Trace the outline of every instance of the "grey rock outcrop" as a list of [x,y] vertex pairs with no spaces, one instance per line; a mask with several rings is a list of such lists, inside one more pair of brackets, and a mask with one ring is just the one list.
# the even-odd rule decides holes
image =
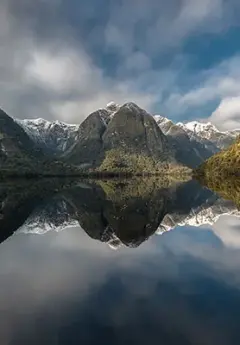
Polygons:
[[99,165],[104,156],[107,151],[115,149],[137,154],[149,156],[162,162],[171,162],[175,161],[174,156],[174,151],[163,133],[152,116],[142,109],[133,103],[126,103],[115,112],[113,116],[109,116],[109,112],[102,110],[91,114],[80,126],[78,139],[76,143],[63,157],[70,163],[79,165],[86,164],[94,166]]

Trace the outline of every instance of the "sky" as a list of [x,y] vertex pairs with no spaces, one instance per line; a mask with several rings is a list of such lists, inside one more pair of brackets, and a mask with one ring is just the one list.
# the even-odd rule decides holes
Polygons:
[[59,120],[71,123],[81,123],[90,113],[112,101],[121,104],[128,101],[133,101],[151,113],[165,116],[175,121],[188,121],[192,120],[211,121],[221,130],[240,128],[240,55],[239,34],[240,0],[72,0],[0,0],[0,107],[11,116],[21,118],[36,118],[40,117],[51,120]]

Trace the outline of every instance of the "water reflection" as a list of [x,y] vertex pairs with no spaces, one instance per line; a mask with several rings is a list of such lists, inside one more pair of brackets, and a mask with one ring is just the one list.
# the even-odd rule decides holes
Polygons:
[[43,233],[53,229],[60,231],[65,228],[79,225],[91,238],[108,243],[113,248],[124,245],[131,247],[137,247],[156,232],[162,233],[173,228],[179,224],[201,225],[212,220],[203,218],[210,217],[215,218],[224,213],[230,214],[238,212],[233,203],[220,198],[209,190],[201,187],[195,180],[180,184],[173,184],[168,181],[148,180],[134,180],[88,181],[81,182],[77,181],[57,180],[41,180],[29,182],[19,181],[10,181],[0,186],[1,215],[0,224],[2,230],[0,240],[4,240],[20,228],[25,232]]
[[[1,230],[5,238],[20,227],[18,231],[0,246],[0,315],[1,319],[0,334],[1,344],[129,344],[161,343],[166,344],[239,344],[240,274],[239,222],[238,218],[226,216],[218,220],[214,225],[202,227],[182,226],[191,223],[200,214],[200,219],[210,213],[210,220],[222,212],[237,214],[235,206],[192,181],[179,185],[151,189],[149,185],[146,194],[130,186],[102,184],[77,184],[73,182],[61,186],[52,182],[47,185],[18,186],[1,188],[2,213]],[[113,251],[103,241],[113,246],[112,241],[117,241],[123,244],[119,250]],[[173,227],[176,229],[161,236],[154,235],[155,231],[160,232]],[[22,204],[22,213],[17,209]],[[68,224],[67,230],[62,229]]]

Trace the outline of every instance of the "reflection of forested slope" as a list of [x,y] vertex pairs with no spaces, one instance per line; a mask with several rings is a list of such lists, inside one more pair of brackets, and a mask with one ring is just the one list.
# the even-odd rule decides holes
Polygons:
[[46,231],[50,229],[61,228],[74,224],[79,224],[91,238],[105,242],[109,242],[115,247],[119,242],[129,246],[138,246],[148,238],[155,233],[165,216],[169,214],[181,220],[189,214],[191,210],[207,203],[214,204],[218,198],[208,190],[200,188],[196,181],[191,181],[177,185],[169,184],[169,181],[161,182],[155,179],[141,180],[124,180],[99,181],[84,183],[80,183],[76,181],[66,181],[63,185],[57,180],[42,180],[35,183],[8,183],[0,186],[1,215],[0,224],[2,241],[23,225],[22,230],[26,232],[33,232]]
[[225,199],[233,201],[235,205],[239,208],[240,208],[240,177],[231,176],[224,176],[218,175],[220,176],[209,175],[207,178],[203,176],[198,176],[199,182],[203,185],[215,192]]

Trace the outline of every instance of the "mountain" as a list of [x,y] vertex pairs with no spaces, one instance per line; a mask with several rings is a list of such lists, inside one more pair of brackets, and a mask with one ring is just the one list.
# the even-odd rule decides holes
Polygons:
[[35,143],[27,134],[22,127],[18,125],[15,121],[2,110],[0,108],[0,152],[6,157],[12,158],[21,157],[44,157],[43,153]]
[[161,130],[152,116],[132,102],[120,106],[110,103],[106,109],[101,109],[89,115],[82,123],[79,127],[58,122],[50,123],[41,119],[34,120],[12,120],[12,124],[24,133],[30,144],[28,145],[37,147],[39,151],[43,152],[49,164],[52,158],[56,167],[56,159],[69,167],[86,168],[89,172],[89,168],[97,169],[100,173],[117,173],[121,172],[130,174],[143,173],[153,173],[165,171],[169,171],[173,165],[176,172],[175,166],[183,162],[178,162],[175,158],[175,151],[171,144]]
[[223,132],[219,131],[214,125],[209,122],[207,123],[201,123],[196,121],[192,121],[185,124],[179,123],[178,122],[178,126],[180,126],[188,133],[190,137],[194,137],[194,139],[207,146],[210,145],[209,147],[212,148],[211,144],[215,145],[218,149],[223,149],[227,147],[233,143],[236,138],[240,133],[240,129],[236,130],[229,131]]
[[176,163],[174,151],[163,133],[152,116],[142,109],[133,103],[127,103],[122,106],[117,108],[113,113],[106,109],[101,109],[89,115],[79,127],[79,135],[78,139],[71,149],[65,153],[64,158],[66,162],[80,166],[98,167],[100,171],[111,172],[116,172],[120,171],[132,173],[137,172],[153,172],[162,169],[164,163]]
[[51,122],[40,118],[33,120],[20,120],[16,119],[16,123],[18,123],[35,143],[39,147],[47,152],[51,154],[59,155],[67,150],[74,144],[77,139],[79,127],[79,125],[64,124],[66,123],[58,121]]
[[[15,119],[16,123],[20,125],[28,135],[36,144],[47,152],[59,156],[67,151],[76,144],[77,141],[81,139],[83,130],[79,128],[81,124],[68,124],[57,120],[52,122],[46,120],[41,118],[36,119]],[[99,113],[101,117],[105,124],[111,119],[114,113],[121,107],[113,102],[110,102],[105,109],[100,109],[95,113]]]
[[[127,103],[121,106],[111,102],[104,108],[98,110],[89,115],[80,125],[69,125],[60,121],[50,122],[42,119],[30,120],[16,120],[22,127],[39,148],[43,149],[48,154],[59,157],[63,157],[67,162],[85,167],[96,166],[103,162],[106,152],[110,152],[110,164],[112,164],[112,159],[116,160],[116,156],[126,151],[149,156],[155,156],[161,159],[175,161],[195,169],[200,164],[223,148],[225,148],[233,142],[240,130],[224,132],[219,131],[216,127],[209,123],[192,122],[175,124],[170,120],[162,116],[158,115],[151,116],[145,111],[133,103]],[[151,119],[153,118],[162,132],[157,129],[155,124]],[[136,164],[136,157],[133,158],[134,164]],[[109,158],[106,165],[106,161],[104,166],[109,165]]]
[[204,139],[199,140],[196,136],[185,129],[183,125],[175,124],[170,120],[159,115],[155,115],[154,118],[157,123],[161,129],[168,139],[174,150],[176,154],[176,159],[183,164],[188,166],[192,168],[197,167],[200,163],[204,161],[208,158],[213,154],[219,150],[214,144],[210,143]]
[[56,160],[51,157],[40,147],[37,144],[26,132],[21,126],[3,111],[0,109],[0,164],[1,168],[0,173],[0,177],[5,176],[20,176],[53,175],[75,175],[79,173],[79,169],[68,164]]
[[107,127],[105,119],[108,115],[107,110],[98,110],[87,117],[82,123],[79,128],[78,137],[73,146],[69,150],[65,152],[64,157],[65,160],[73,164],[78,165],[95,166],[99,164],[100,160],[104,157],[103,148],[103,144],[102,137]]
[[12,118],[7,115],[4,111],[0,110],[0,164],[1,168],[0,175],[8,174],[10,173],[14,175],[19,173],[20,170],[22,174],[27,174],[34,171],[33,160],[39,161],[45,159],[45,154],[37,145],[27,134],[20,125],[17,124]]

